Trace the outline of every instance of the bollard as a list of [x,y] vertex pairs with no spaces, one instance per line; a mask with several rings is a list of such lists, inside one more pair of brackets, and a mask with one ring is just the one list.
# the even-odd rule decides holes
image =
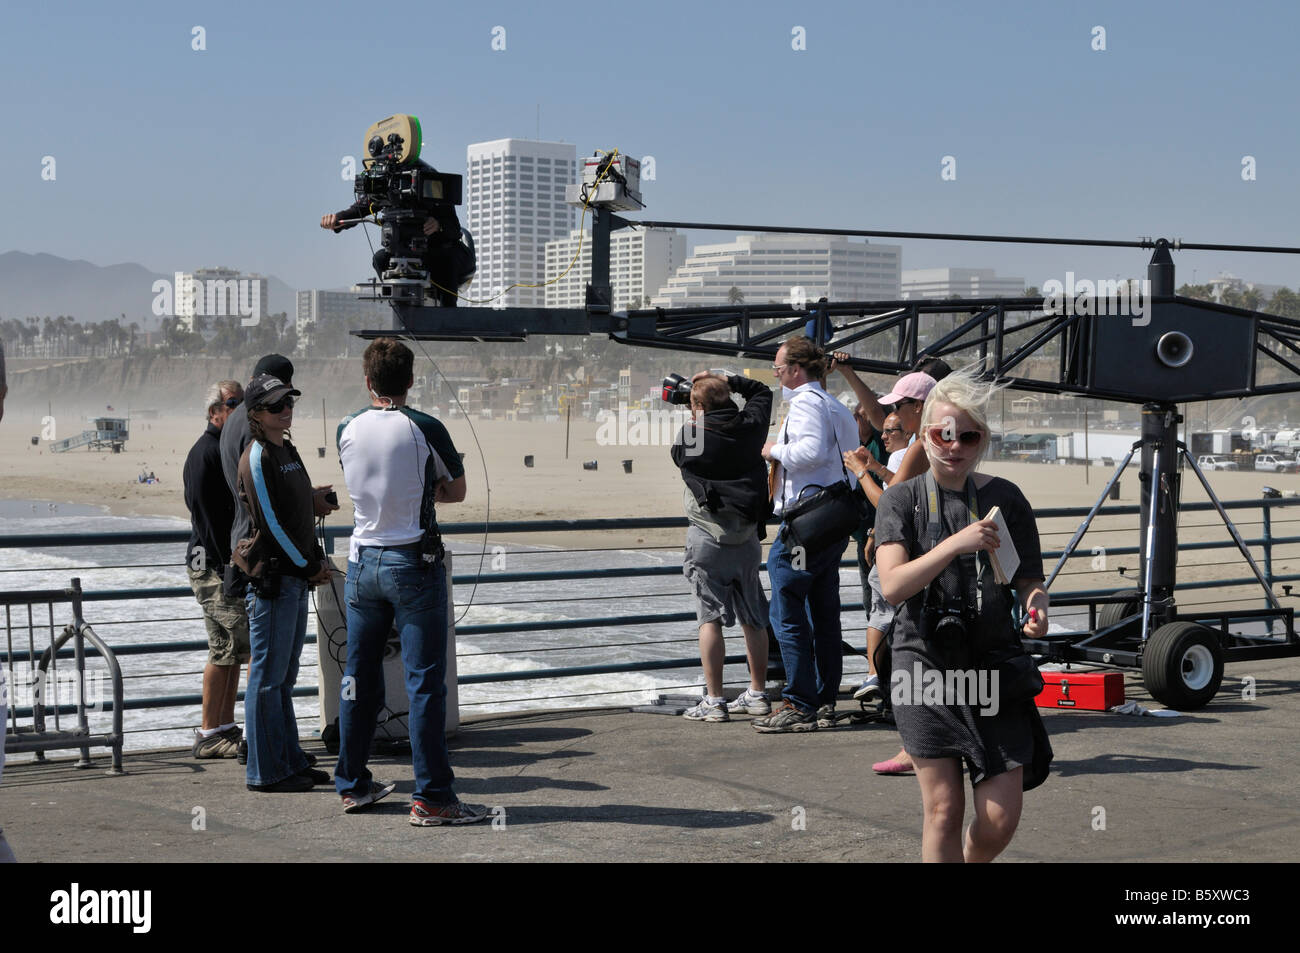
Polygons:
[[633,460],[629,459],[624,459],[622,463],[624,473],[628,474],[632,473]]
[[1117,480],[1112,486],[1110,490],[1109,497],[1110,500],[1120,500],[1120,481]]
[[525,468],[534,468],[534,455],[525,455],[523,461]]
[[326,447],[318,447],[318,457],[322,459],[325,458],[326,452]]

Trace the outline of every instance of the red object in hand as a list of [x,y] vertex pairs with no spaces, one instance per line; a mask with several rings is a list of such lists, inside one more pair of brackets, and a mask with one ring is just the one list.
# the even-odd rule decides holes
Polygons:
[[1030,608],[1028,615],[1031,622],[1037,621],[1038,615],[1036,608]]

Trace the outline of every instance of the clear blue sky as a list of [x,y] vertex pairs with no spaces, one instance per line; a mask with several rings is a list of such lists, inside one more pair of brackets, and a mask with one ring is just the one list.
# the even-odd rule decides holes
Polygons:
[[[372,121],[395,112],[413,112],[423,120],[426,159],[445,171],[463,172],[466,144],[495,137],[535,137],[540,104],[541,138],[656,157],[657,180],[646,185],[647,218],[1120,238],[1154,235],[1196,241],[1299,245],[1300,126],[1296,122],[1298,7],[1270,2],[778,3],[656,3],[70,3],[11,6],[0,37],[1,169],[7,198],[0,250],[43,251],[104,265],[133,260],[161,273],[219,264],[274,274],[297,287],[337,287],[368,276],[369,251],[360,229],[336,237],[317,228],[320,215],[349,205],[352,191],[338,171]],[[1037,284],[1073,269],[1081,278],[1145,273],[1146,252],[905,242],[903,267],[990,266]],[[1300,286],[1300,262],[1295,257],[1181,252],[1179,281],[1204,280],[1224,269],[1257,281]],[[957,159],[956,181],[939,178],[944,155]],[[1257,159],[1257,181],[1241,180],[1244,155]],[[1091,50],[1093,27],[1105,27],[1106,52]],[[55,182],[40,178],[45,155],[57,160]],[[190,49],[195,25],[206,30],[206,51]],[[506,29],[506,50],[492,51],[492,29]],[[795,26],[806,30],[806,51],[790,48]]]

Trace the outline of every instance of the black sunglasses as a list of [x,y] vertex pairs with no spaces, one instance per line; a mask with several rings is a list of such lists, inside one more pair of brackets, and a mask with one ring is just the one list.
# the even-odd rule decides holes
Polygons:
[[882,433],[888,434],[889,433],[904,433],[904,428],[900,426],[898,427],[889,427],[883,428]]
[[274,403],[261,405],[261,409],[274,414],[282,412],[286,408],[294,408],[294,399],[292,395],[287,395]]
[[243,397],[232,397],[224,400],[224,406],[230,409],[237,407],[243,402]]

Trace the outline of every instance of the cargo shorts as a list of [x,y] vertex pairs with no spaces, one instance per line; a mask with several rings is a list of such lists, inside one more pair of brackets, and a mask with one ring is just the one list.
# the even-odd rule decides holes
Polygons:
[[187,567],[190,585],[203,611],[209,646],[208,664],[226,666],[248,663],[250,656],[249,624],[244,600],[228,596],[224,593],[222,576],[210,568],[200,571]]

